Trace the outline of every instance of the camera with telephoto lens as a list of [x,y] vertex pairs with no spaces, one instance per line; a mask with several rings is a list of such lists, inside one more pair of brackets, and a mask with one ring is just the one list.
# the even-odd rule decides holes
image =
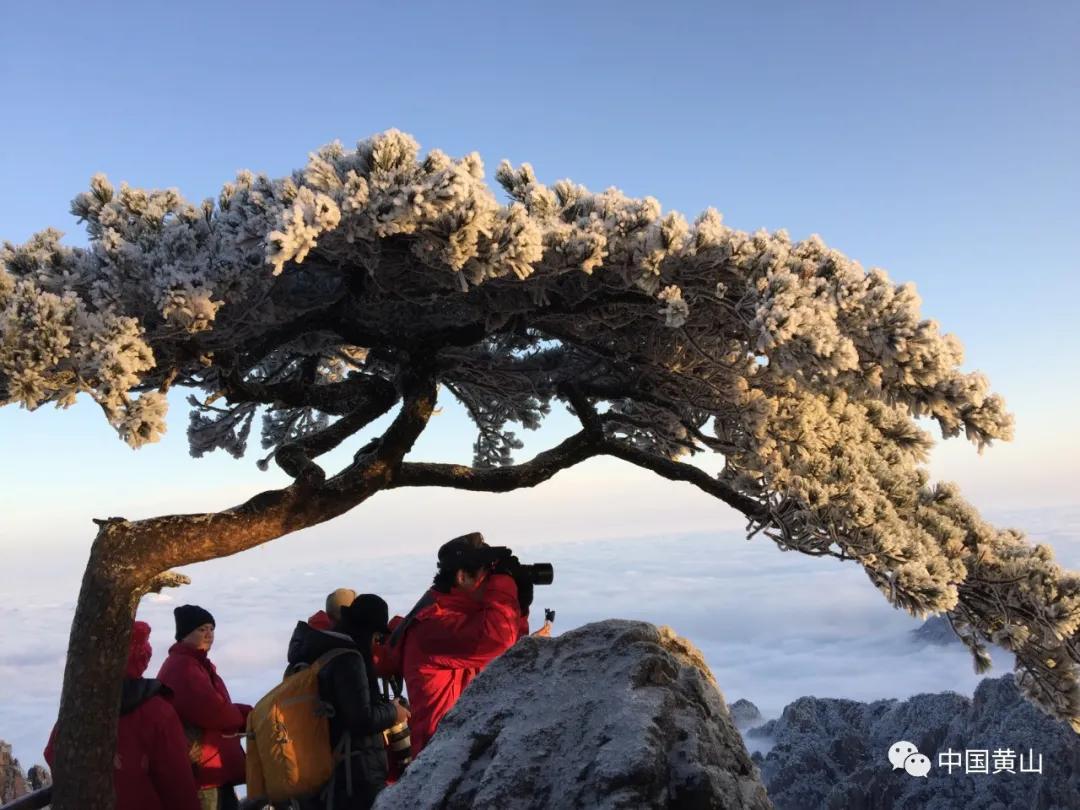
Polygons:
[[386,745],[389,749],[390,755],[397,762],[399,771],[404,771],[411,762],[411,735],[408,723],[403,721],[391,727],[383,732]]
[[[411,732],[407,721],[402,721],[383,731],[384,742],[389,751],[389,755],[397,763],[399,772],[403,772],[411,762]],[[407,698],[399,697],[399,701],[403,707],[409,708]]]
[[479,549],[481,556],[481,565],[488,567],[491,572],[507,574],[517,579],[523,579],[534,585],[552,585],[554,574],[553,564],[547,563],[521,564],[508,547],[486,546]]

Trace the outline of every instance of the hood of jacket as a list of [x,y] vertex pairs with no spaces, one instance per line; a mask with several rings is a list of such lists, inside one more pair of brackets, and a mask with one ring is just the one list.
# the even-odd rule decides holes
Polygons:
[[310,616],[307,621],[307,624],[316,629],[325,630],[329,630],[333,629],[334,622],[328,614],[324,611],[320,610]]
[[166,697],[171,694],[170,690],[159,681],[155,679],[139,678],[125,678],[122,687],[120,714],[125,715],[133,711],[147,701],[156,696]]
[[354,640],[348,635],[333,631],[314,628],[305,622],[299,620],[290,640],[288,654],[288,664],[292,666],[299,664],[311,664],[322,655],[332,650],[341,648],[358,649]]
[[137,679],[142,677],[148,666],[152,656],[152,648],[149,642],[151,628],[146,622],[136,621],[133,625],[130,638],[128,658],[125,667],[125,677],[131,679]]

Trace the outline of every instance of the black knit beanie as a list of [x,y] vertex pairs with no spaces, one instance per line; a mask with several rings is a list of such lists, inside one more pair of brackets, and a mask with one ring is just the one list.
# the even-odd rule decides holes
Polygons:
[[475,532],[457,537],[443,544],[438,551],[438,558],[439,568],[457,570],[461,568],[470,568],[475,561],[478,550],[486,545],[482,533]]
[[183,605],[174,609],[174,615],[176,626],[175,640],[180,641],[197,628],[205,624],[210,624],[216,627],[216,623],[212,615],[204,608],[194,605]]
[[361,594],[354,600],[352,604],[342,608],[342,617],[345,628],[350,634],[354,636],[388,632],[388,604],[380,597],[373,594]]

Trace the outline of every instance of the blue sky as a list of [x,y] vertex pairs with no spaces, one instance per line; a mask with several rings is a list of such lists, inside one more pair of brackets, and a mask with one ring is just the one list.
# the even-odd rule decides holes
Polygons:
[[[1078,392],[1080,328],[1077,321],[1080,190],[1080,50],[1075,47],[1080,7],[1073,3],[952,3],[948,4],[778,3],[722,8],[716,3],[471,3],[141,3],[5,2],[0,8],[0,84],[6,108],[0,163],[0,237],[20,242],[45,225],[63,228],[74,245],[85,239],[66,208],[97,170],[136,186],[178,186],[192,200],[210,196],[241,167],[281,174],[305,163],[307,152],[336,137],[347,143],[393,126],[413,133],[425,148],[481,152],[491,173],[499,160],[530,161],[545,182],[567,177],[595,188],[617,185],[630,194],[653,196],[690,216],[712,204],[737,228],[787,228],[797,239],[815,232],[859,261],[918,284],[926,313],[963,338],[970,367],[986,371],[1018,415],[1017,442],[983,455],[953,441],[935,455],[935,474],[958,481],[986,509],[1070,506],[1080,464],[1080,434],[1071,415]],[[134,453],[119,443],[93,405],[83,403],[67,412],[0,410],[0,545],[85,551],[90,516],[224,507],[281,478],[225,457],[187,458],[182,407],[174,408],[166,442]],[[379,496],[381,521],[424,535],[431,509],[463,525],[478,512],[554,532],[559,511],[608,535],[625,528],[734,526],[738,520],[697,494],[608,462],[595,462],[535,492],[498,500],[448,492]],[[425,457],[467,459],[472,436],[456,410],[449,407],[420,446]],[[526,450],[549,444],[565,427],[557,418]]]
[[[955,441],[935,454],[934,474],[956,481],[993,518],[1028,528],[1078,558],[1080,435],[1073,413],[1079,393],[1080,206],[1080,4],[1072,3],[691,3],[335,3],[213,2],[100,4],[7,0],[0,5],[0,85],[4,106],[0,159],[0,238],[19,242],[46,225],[63,228],[74,245],[85,239],[66,209],[96,171],[141,187],[177,186],[191,200],[211,196],[242,167],[284,175],[330,139],[351,142],[394,126],[454,155],[478,150],[491,174],[500,159],[531,162],[544,182],[567,177],[596,189],[613,185],[692,215],[711,204],[736,228],[787,228],[796,239],[813,233],[862,262],[918,285],[926,313],[963,338],[970,368],[984,369],[1017,414],[1017,441],[979,456]],[[0,604],[15,612],[0,669],[45,683],[41,700],[53,701],[73,594],[92,533],[90,518],[224,508],[283,478],[220,455],[193,461],[187,456],[183,408],[174,408],[166,441],[134,453],[119,441],[93,406],[83,403],[66,412],[0,409]],[[192,599],[213,599],[215,585],[241,619],[260,589],[237,576],[251,560],[280,579],[297,559],[317,560],[325,574],[336,549],[419,552],[460,531],[482,528],[494,540],[559,558],[555,540],[603,541],[582,565],[596,577],[626,562],[611,543],[632,536],[667,537],[740,528],[738,516],[700,493],[606,460],[561,475],[537,490],[498,496],[433,491],[383,493],[346,517],[228,561],[196,567]],[[842,623],[867,600],[885,604],[854,569],[845,575],[862,597],[808,580],[770,602],[791,555],[739,556],[738,582],[722,583],[718,612],[756,601],[768,612],[809,604],[832,592],[836,606],[821,607],[838,637],[864,630]],[[685,585],[653,577],[667,550],[642,540],[633,552],[648,575],[621,589],[610,583],[587,608],[580,593],[561,596],[567,618],[597,618],[633,605],[675,606]],[[467,461],[472,436],[456,409],[447,407],[416,450],[422,457]],[[21,663],[18,640],[49,638],[43,670]],[[711,659],[732,685],[760,677],[751,670],[725,670],[729,649]],[[692,577],[701,552],[698,545],[680,557],[678,577]],[[558,418],[526,451],[553,442],[566,427]],[[699,615],[710,590],[707,582],[692,586]],[[40,705],[25,737],[41,737]],[[691,626],[709,639],[707,614]],[[295,609],[282,604],[284,636]],[[240,673],[247,659],[234,654],[231,672]],[[261,650],[257,667],[277,668]],[[785,696],[810,691],[789,683]]]

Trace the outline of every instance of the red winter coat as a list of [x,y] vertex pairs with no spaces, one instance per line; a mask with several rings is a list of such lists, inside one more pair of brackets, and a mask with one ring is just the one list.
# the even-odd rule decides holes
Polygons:
[[476,601],[461,593],[429,591],[435,602],[418,611],[406,632],[403,644],[403,671],[411,710],[410,727],[413,758],[417,756],[433,735],[441,719],[456,702],[465,688],[480,670],[514,644],[522,631],[516,584],[511,576],[497,574],[489,577],[481,601]]
[[[136,703],[128,712],[122,707],[118,725],[118,735],[113,776],[117,810],[199,810],[200,806],[182,725],[174,709],[166,699],[157,682],[143,679],[132,679],[124,682],[124,704]],[[47,762],[52,768],[54,760],[55,726],[44,753]]]
[[[199,804],[184,731],[178,716],[169,701],[170,691],[157,681],[141,678],[153,654],[148,640],[152,630],[145,622],[135,621],[132,628],[123,685],[113,777],[117,810],[198,810]],[[54,727],[44,753],[47,763],[53,767],[56,728]]]
[[199,789],[244,783],[246,764],[240,736],[244,732],[247,714],[252,710],[250,706],[233,703],[225,685],[205,653],[177,641],[169,650],[169,654],[158,674],[158,679],[173,691],[173,706],[184,725],[201,730],[201,760],[196,769],[196,779]]

